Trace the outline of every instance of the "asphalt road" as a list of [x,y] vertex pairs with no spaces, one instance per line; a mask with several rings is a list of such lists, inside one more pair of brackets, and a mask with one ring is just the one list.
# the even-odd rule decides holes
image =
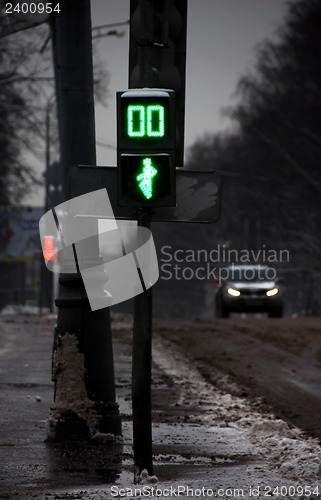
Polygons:
[[[259,356],[268,360],[268,352],[277,367],[278,352],[283,352],[284,361],[279,366],[287,367],[287,359],[298,360],[311,336],[317,343],[318,325],[312,324],[294,343],[291,329],[285,334],[285,323],[272,322],[276,329],[278,324],[283,333],[270,333],[270,322],[253,322],[228,320],[212,323],[197,323],[168,320],[156,328],[153,344],[153,448],[155,471],[160,489],[188,485],[198,491],[202,487],[224,489],[244,487],[244,500],[251,500],[250,485],[260,485],[262,489],[281,485],[295,488],[300,483],[319,488],[321,453],[317,440],[307,439],[296,428],[290,428],[281,420],[266,412],[261,412],[260,405],[246,396],[253,388],[246,361],[255,367],[260,365]],[[133,486],[132,420],[130,399],[131,381],[131,358],[132,320],[113,322],[116,387],[123,428],[123,441],[107,443],[45,443],[53,395],[50,368],[53,328],[53,319],[12,316],[0,319],[0,498],[26,500],[72,499],[99,500],[111,498],[111,487],[120,488]],[[236,366],[243,367],[244,385],[252,386],[250,390],[233,383],[231,372]],[[277,347],[272,341],[279,342],[282,337],[284,345]],[[318,493],[309,498],[320,498]],[[224,370],[229,371],[229,376],[224,375]],[[198,368],[205,374],[204,378]]]
[[227,374],[230,385],[235,383],[235,391],[260,399],[263,403],[272,407],[275,414],[298,426],[312,436],[321,439],[321,318],[274,319],[260,318],[244,318],[236,317],[229,319],[218,319],[208,322],[186,322],[182,321],[172,322],[170,330],[165,320],[157,322],[156,332],[184,351],[188,357],[192,358],[203,375],[216,386],[227,382],[221,374]]

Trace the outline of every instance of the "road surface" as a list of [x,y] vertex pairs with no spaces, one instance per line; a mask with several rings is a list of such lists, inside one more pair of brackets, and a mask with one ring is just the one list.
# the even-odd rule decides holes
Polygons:
[[[187,357],[192,358],[201,372],[210,382],[219,387],[225,384],[227,380],[237,394],[251,397],[260,398],[261,402],[271,406],[276,414],[303,429],[310,435],[321,439],[321,318],[274,319],[258,318],[244,318],[236,316],[230,319],[216,319],[207,322],[171,321],[169,329],[168,321],[156,321],[156,333],[183,351]],[[229,375],[224,377],[221,373]]]
[[[258,346],[276,347],[262,336],[264,324],[269,332],[269,323],[253,323],[228,320],[220,323],[186,323],[169,320],[156,328],[153,343],[153,448],[155,471],[157,478],[158,498],[169,498],[163,491],[180,486],[192,488],[195,493],[206,487],[213,494],[219,487],[224,493],[224,498],[239,497],[234,491],[242,489],[241,499],[252,500],[251,487],[261,488],[262,496],[273,488],[282,488],[290,494],[281,497],[290,499],[305,488],[312,492],[310,499],[320,498],[319,482],[321,462],[321,448],[316,439],[309,438],[271,413],[262,410],[262,405],[246,396],[245,391],[221,371],[228,369],[228,361],[240,357],[245,361],[245,356],[239,354],[245,349],[250,360],[258,357]],[[130,398],[131,384],[131,362],[132,318],[112,322],[113,330],[117,397],[123,422],[123,442],[45,444],[53,394],[50,372],[54,318],[28,317],[15,314],[0,319],[0,498],[26,500],[53,500],[64,499],[99,500],[111,498],[111,491],[133,486],[132,421]],[[222,370],[215,369],[216,356],[221,362]],[[292,344],[290,335],[284,357]],[[201,375],[198,365],[206,376]],[[180,496],[186,497],[185,489]],[[250,380],[244,372],[245,381]]]

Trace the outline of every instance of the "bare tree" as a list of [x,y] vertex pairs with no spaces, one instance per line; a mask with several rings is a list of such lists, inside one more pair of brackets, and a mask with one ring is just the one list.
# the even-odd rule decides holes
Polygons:
[[[5,15],[4,2],[1,3],[0,28],[0,114],[2,118],[0,124],[0,158],[1,162],[0,177],[0,205],[17,204],[36,187],[43,183],[43,179],[36,176],[32,164],[32,156],[44,161],[47,130],[48,112],[52,112],[50,130],[52,135],[50,139],[50,148],[56,148],[58,137],[55,110],[53,103],[54,85],[53,69],[50,39],[52,35],[51,28],[51,18],[46,14],[23,14]],[[95,90],[95,97],[100,103],[105,103],[108,85],[108,73],[97,57],[94,70]],[[29,164],[25,158],[28,151]]]
[[[240,80],[237,89],[238,103],[226,111],[234,122],[233,132],[223,136],[207,137],[197,143],[191,148],[189,162],[192,166],[202,163],[222,171],[225,179],[223,198],[223,209],[221,231],[229,233],[235,247],[244,243],[253,247],[263,243],[274,248],[286,248],[290,250],[293,268],[304,270],[307,281],[305,285],[311,288],[311,277],[320,269],[321,255],[320,221],[321,217],[320,195],[321,191],[321,141],[320,126],[321,104],[320,98],[321,84],[321,4],[319,0],[296,0],[289,3],[284,25],[280,27],[276,41],[267,40],[258,45],[256,66]],[[315,302],[321,311],[320,299],[317,300],[317,289],[314,285]],[[242,228],[247,223],[247,239],[242,238]],[[294,272],[293,283],[298,284]]]

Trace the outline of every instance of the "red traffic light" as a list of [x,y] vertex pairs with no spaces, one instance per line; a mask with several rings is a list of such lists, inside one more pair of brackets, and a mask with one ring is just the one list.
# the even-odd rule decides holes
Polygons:
[[55,240],[53,236],[45,236],[43,240],[43,256],[47,261],[51,261],[55,260],[56,254],[55,244]]

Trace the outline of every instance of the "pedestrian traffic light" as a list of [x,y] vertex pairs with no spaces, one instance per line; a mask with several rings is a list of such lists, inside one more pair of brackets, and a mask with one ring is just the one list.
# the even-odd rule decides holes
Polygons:
[[118,202],[120,206],[152,207],[161,206],[175,206],[176,197],[175,176],[175,115],[174,94],[173,90],[147,89],[139,89],[117,93],[117,147],[118,185]]
[[[129,88],[137,88],[146,87],[170,89],[175,91],[176,148],[175,166],[183,166],[184,140],[185,94],[186,42],[187,22],[187,0],[150,0],[149,6],[152,11],[150,27],[147,21],[148,17],[142,9],[146,7],[146,3],[139,0],[130,0],[130,36],[129,59]],[[151,70],[147,82],[145,75],[147,59]]]

